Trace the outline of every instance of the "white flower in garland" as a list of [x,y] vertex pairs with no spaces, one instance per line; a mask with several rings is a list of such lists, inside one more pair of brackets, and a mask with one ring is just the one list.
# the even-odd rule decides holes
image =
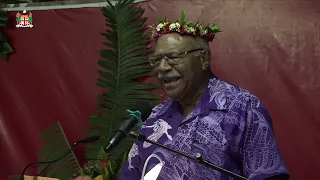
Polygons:
[[176,23],[173,23],[169,25],[169,29],[170,31],[176,29],[179,33],[180,29],[180,25],[177,21]]
[[161,23],[157,25],[156,30],[159,31],[160,31],[161,28],[163,28],[164,24]]
[[208,31],[207,29],[203,30],[203,29],[200,31],[201,35],[205,35],[209,32]]
[[188,27],[187,30],[188,33],[192,33],[195,32],[195,28],[191,27]]

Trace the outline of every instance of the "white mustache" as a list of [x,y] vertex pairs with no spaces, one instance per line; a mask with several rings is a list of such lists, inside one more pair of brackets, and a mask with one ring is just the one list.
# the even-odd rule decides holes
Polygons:
[[158,79],[169,78],[179,77],[182,75],[178,72],[173,70],[173,71],[166,72],[162,73],[164,72],[159,72],[158,77]]

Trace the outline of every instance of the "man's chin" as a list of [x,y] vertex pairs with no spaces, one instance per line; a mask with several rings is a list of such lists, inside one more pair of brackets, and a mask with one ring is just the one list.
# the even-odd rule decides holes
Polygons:
[[164,89],[163,90],[167,96],[175,100],[180,99],[180,97],[184,94],[179,90],[181,89],[172,89],[168,90]]
[[165,90],[165,94],[169,97],[173,99],[177,99],[178,98],[178,94],[173,92],[166,92]]
[[179,80],[173,83],[167,83],[167,84],[163,82],[161,82],[161,86],[162,90],[166,93],[167,96],[172,98],[175,99],[179,98],[183,93],[182,89],[184,89],[183,86],[184,88],[184,84],[182,80],[183,79],[179,79]]
[[179,78],[178,80],[170,82],[167,82],[167,83],[163,81],[161,83],[162,89],[166,91],[174,91],[181,88],[182,85],[183,87],[183,82],[182,78]]

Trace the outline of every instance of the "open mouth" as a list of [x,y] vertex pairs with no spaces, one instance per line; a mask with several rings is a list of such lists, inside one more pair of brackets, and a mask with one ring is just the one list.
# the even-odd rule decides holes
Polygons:
[[169,78],[164,78],[164,82],[165,84],[169,84],[174,83],[180,79],[180,77],[167,77]]

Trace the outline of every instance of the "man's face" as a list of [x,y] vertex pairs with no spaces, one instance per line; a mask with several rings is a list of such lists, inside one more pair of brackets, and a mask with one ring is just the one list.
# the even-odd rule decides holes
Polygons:
[[[204,81],[200,78],[203,78],[203,73],[207,68],[209,66],[208,59],[203,57],[204,52],[205,51],[196,47],[196,40],[194,37],[186,36],[182,36],[176,33],[171,33],[162,35],[157,41],[155,50],[154,59],[157,59],[157,63],[154,67],[154,71],[158,78],[161,87],[168,96],[178,101],[188,96],[188,94],[193,93],[199,87],[200,83]],[[192,51],[193,52],[184,53],[188,51]]]

